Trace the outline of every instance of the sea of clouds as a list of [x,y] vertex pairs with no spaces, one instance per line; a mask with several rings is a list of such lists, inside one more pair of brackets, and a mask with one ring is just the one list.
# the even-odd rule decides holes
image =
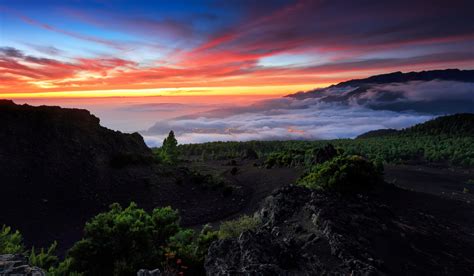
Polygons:
[[[443,114],[469,111],[474,113],[474,83],[470,83],[447,81],[431,81],[427,82],[412,82],[399,84],[377,85],[372,86],[361,93],[347,97],[348,93],[354,92],[357,87],[335,87],[319,90],[308,98],[288,97],[266,100],[242,107],[227,107],[159,121],[149,129],[141,132],[149,146],[160,146],[163,139],[170,130],[174,130],[180,143],[198,143],[214,141],[282,140],[291,139],[320,139],[353,138],[358,135],[371,130],[386,128],[392,128],[399,129],[423,122]],[[449,105],[449,110],[439,109]]]

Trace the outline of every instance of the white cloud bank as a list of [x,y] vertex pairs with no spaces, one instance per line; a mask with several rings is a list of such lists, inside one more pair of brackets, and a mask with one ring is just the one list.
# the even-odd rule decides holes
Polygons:
[[[334,88],[323,90],[309,98],[304,99],[289,97],[263,101],[246,107],[227,108],[214,110],[157,122],[153,127],[142,133],[148,146],[160,146],[163,139],[170,130],[174,130],[180,143],[198,143],[214,141],[282,140],[289,139],[321,139],[352,138],[370,130],[386,128],[404,128],[430,119],[440,114],[440,112],[434,112],[439,104],[448,101],[461,101],[468,109],[471,103],[474,110],[474,84],[448,81],[432,81],[428,82],[414,82],[395,85],[379,85],[371,87],[364,92],[349,97],[346,96],[357,88]],[[407,111],[399,107],[407,106]]]

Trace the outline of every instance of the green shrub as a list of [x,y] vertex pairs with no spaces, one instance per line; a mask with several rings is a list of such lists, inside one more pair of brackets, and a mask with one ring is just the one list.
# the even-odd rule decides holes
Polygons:
[[344,193],[357,192],[367,190],[382,182],[383,178],[380,170],[375,167],[374,164],[359,156],[340,156],[322,164],[314,166],[310,173],[298,180],[298,184],[312,189],[329,190]]
[[237,219],[224,222],[220,225],[218,236],[220,239],[224,239],[233,237],[237,237],[243,232],[247,230],[255,229],[260,224],[260,220],[258,218],[245,215]]
[[205,275],[205,272],[203,264],[209,247],[212,242],[217,239],[218,235],[216,231],[212,231],[212,229],[207,225],[203,227],[200,233],[196,234],[194,230],[190,229],[185,229],[180,231],[171,237],[167,246],[165,255],[166,257],[164,268],[168,271],[178,272],[176,273],[182,272],[188,275]]
[[71,248],[65,261],[58,266],[56,275],[66,272],[75,271],[88,275],[135,275],[138,270],[143,268],[148,269],[160,268],[169,271],[180,272],[185,271],[191,275],[204,275],[204,259],[211,242],[217,238],[217,233],[207,228],[197,234],[191,229],[182,229],[179,225],[180,218],[178,212],[168,207],[155,209],[150,213],[138,208],[134,202],[124,209],[118,204],[112,204],[108,212],[101,213],[86,223],[83,239],[79,241]]
[[55,253],[57,246],[57,242],[53,242],[48,249],[41,248],[37,251],[33,246],[30,250],[26,250],[23,241],[21,233],[17,230],[14,233],[10,227],[3,225],[0,234],[0,254],[22,254],[28,256],[29,265],[39,267],[48,272],[48,275],[55,276],[61,276],[65,275],[76,276],[80,276],[80,274],[74,272],[69,269],[70,260],[67,259],[59,264],[59,259]]
[[25,249],[23,243],[23,239],[21,234],[18,230],[14,231],[13,232],[12,228],[5,225],[3,225],[0,232],[0,254],[15,254],[24,253]]
[[71,270],[72,259],[70,258],[66,258],[56,266],[52,267],[47,270],[47,275],[50,276],[66,276],[64,275],[73,276],[82,276],[83,274],[84,273],[79,273]]
[[132,202],[129,207],[123,209],[117,204],[112,204],[109,211],[98,215],[85,224],[84,237],[73,246],[67,254],[71,259],[71,269],[90,275],[132,275],[141,268],[155,268],[164,254],[162,248],[170,237],[179,231],[179,217],[177,212],[168,207],[155,209],[151,215],[139,208]]
[[50,247],[46,250],[43,248],[39,249],[37,253],[34,247],[33,247],[29,255],[29,261],[30,265],[36,266],[41,268],[47,271],[55,267],[58,263],[59,259],[55,254],[55,253],[57,246],[57,242],[53,242]]
[[29,255],[30,265],[39,267],[46,271],[48,275],[55,276],[69,275],[73,276],[88,275],[135,275],[140,268],[151,269],[159,268],[165,271],[174,273],[185,272],[189,275],[205,275],[204,266],[204,261],[209,245],[218,238],[218,233],[206,225],[199,234],[190,229],[184,229],[179,226],[179,213],[169,207],[155,209],[149,213],[137,207],[136,203],[131,203],[125,210],[118,204],[112,204],[109,211],[99,214],[86,223],[83,239],[75,243],[68,252],[66,257],[61,263],[55,254],[57,243],[55,242],[47,249],[42,248],[37,251],[34,247],[30,250],[26,251],[22,242],[22,235],[17,231],[13,232],[10,227],[3,226],[0,235],[0,253],[23,254]]

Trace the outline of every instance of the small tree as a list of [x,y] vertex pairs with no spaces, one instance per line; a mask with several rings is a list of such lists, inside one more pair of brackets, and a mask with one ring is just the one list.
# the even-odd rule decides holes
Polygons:
[[164,139],[163,144],[161,149],[162,159],[172,164],[176,163],[178,156],[177,144],[178,144],[177,140],[176,140],[174,132],[171,130],[168,135],[168,137]]

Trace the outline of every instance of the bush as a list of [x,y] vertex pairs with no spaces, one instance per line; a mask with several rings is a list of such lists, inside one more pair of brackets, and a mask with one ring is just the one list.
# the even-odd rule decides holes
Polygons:
[[75,243],[73,247],[69,250],[65,259],[61,263],[55,254],[57,243],[55,242],[47,249],[42,248],[37,250],[33,247],[29,252],[25,251],[21,235],[18,231],[13,232],[10,227],[3,226],[0,235],[0,254],[22,254],[29,255],[29,261],[30,265],[39,267],[46,271],[48,275],[57,276],[70,275],[74,276],[87,275],[135,275],[139,269],[152,269],[159,268],[163,271],[175,274],[182,272],[191,275],[205,275],[204,260],[209,246],[219,235],[206,225],[199,234],[190,229],[184,229],[179,226],[179,213],[169,207],[155,209],[149,214],[132,202],[125,210],[118,204],[112,204],[109,211],[99,214],[86,223],[83,239]]
[[21,234],[18,230],[14,231],[9,227],[5,225],[3,225],[0,232],[0,254],[15,254],[24,253],[25,249],[23,243],[23,239]]
[[168,207],[155,209],[151,215],[139,208],[132,202],[129,207],[123,209],[117,204],[112,204],[109,211],[98,215],[85,224],[84,238],[76,243],[67,254],[71,259],[71,269],[76,271],[83,272],[87,275],[129,275],[134,274],[141,268],[155,268],[158,264],[164,253],[161,247],[165,245],[168,239],[179,231],[179,217],[177,212]]
[[176,272],[180,272],[184,269],[193,275],[205,274],[203,266],[207,248],[212,240],[217,238],[217,233],[211,231],[207,228],[198,234],[189,229],[182,229],[179,225],[179,213],[169,207],[155,209],[149,214],[132,202],[129,207],[123,209],[119,204],[112,204],[109,211],[98,215],[85,224],[84,238],[73,246],[68,253],[68,257],[63,264],[63,271],[77,271],[86,275],[135,275],[139,269],[153,269],[158,268]]
[[28,256],[29,265],[38,267],[48,272],[48,275],[56,276],[57,275],[73,275],[75,276],[80,275],[69,270],[68,264],[67,260],[63,262],[59,263],[59,259],[55,253],[58,244],[55,242],[49,246],[47,250],[43,248],[36,250],[34,247],[30,250],[26,250],[23,241],[21,233],[18,230],[13,232],[11,227],[3,225],[0,234],[0,254],[22,254]]
[[255,229],[260,223],[260,221],[258,218],[245,215],[237,219],[224,222],[220,225],[218,236],[220,239],[224,239],[234,237],[238,237],[242,233],[247,230]]
[[58,263],[59,262],[59,258],[55,255],[55,253],[57,246],[57,242],[53,242],[50,247],[46,250],[43,248],[39,249],[37,253],[34,247],[33,247],[29,256],[29,261],[30,265],[36,266],[41,268],[47,271],[54,268]]
[[383,179],[381,171],[374,166],[374,164],[359,156],[340,156],[322,164],[314,166],[310,173],[298,180],[298,184],[312,189],[329,190],[344,193],[358,192],[367,190],[384,181]]
[[180,231],[175,235],[171,237],[169,242],[166,248],[164,270],[170,272],[174,272],[173,274],[184,273],[190,275],[205,275],[205,271],[203,265],[209,247],[212,242],[216,240],[218,235],[216,231],[212,231],[209,225],[205,225],[199,234],[196,234],[194,230],[188,229]]

